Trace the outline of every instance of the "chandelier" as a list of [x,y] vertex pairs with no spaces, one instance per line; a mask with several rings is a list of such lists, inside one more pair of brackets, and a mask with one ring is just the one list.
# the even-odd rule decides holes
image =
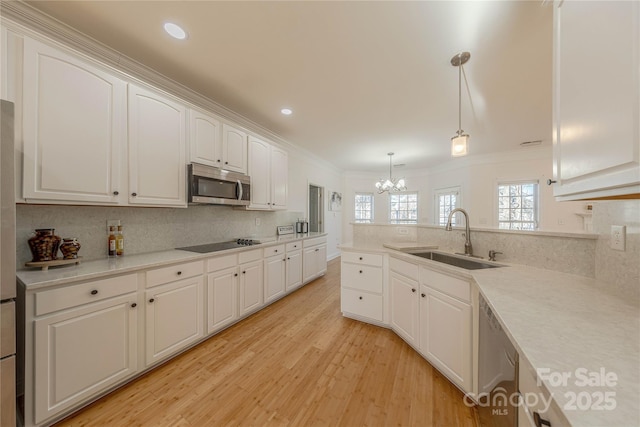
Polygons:
[[394,154],[393,152],[388,153],[389,159],[389,179],[380,179],[375,185],[377,189],[379,194],[386,192],[398,192],[405,191],[406,187],[404,177],[396,181],[392,177],[392,158]]
[[451,155],[455,157],[467,155],[468,150],[468,143],[469,135],[464,132],[461,127],[461,77],[463,70],[463,66],[470,58],[470,52],[461,52],[453,57],[451,60],[451,64],[459,68],[459,126],[455,136],[451,138]]

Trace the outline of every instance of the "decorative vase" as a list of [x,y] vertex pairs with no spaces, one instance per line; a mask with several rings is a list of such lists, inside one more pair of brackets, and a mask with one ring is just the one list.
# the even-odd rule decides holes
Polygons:
[[28,242],[33,258],[31,262],[50,261],[57,259],[57,254],[61,240],[61,237],[55,235],[55,229],[51,228],[45,229],[35,229],[35,236],[31,237]]
[[78,259],[78,252],[81,247],[81,245],[76,238],[64,238],[62,244],[60,245],[60,249],[63,255],[63,259]]

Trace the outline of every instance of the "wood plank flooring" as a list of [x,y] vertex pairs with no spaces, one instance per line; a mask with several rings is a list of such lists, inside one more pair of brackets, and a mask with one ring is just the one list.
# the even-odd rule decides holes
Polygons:
[[326,276],[317,280],[228,329],[62,421],[57,426],[321,426],[477,426],[475,410],[463,405],[463,394],[419,355],[391,331],[342,317],[340,310],[340,264],[338,259],[330,262]]

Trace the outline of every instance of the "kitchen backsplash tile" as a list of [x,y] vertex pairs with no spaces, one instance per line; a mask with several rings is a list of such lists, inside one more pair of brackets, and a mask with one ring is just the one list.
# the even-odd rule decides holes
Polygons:
[[[304,216],[301,212],[279,211],[271,212],[235,210],[226,206],[191,206],[187,209],[80,206],[34,205],[18,204],[17,209],[17,268],[23,268],[25,262],[31,261],[31,254],[27,242],[36,228],[55,228],[57,235],[61,237],[77,237],[82,246],[78,254],[87,260],[107,257],[107,241],[106,220],[120,219],[125,237],[125,255],[171,249],[177,247],[202,244],[242,237],[276,235],[276,226],[294,224],[297,218]],[[255,218],[260,218],[260,226],[256,226]]]
[[[596,249],[596,261],[595,276],[599,283],[607,287],[609,291],[634,301],[640,306],[640,200],[621,200],[617,201],[597,202],[593,203],[593,222],[594,232],[598,234]],[[612,250],[610,246],[611,225],[626,225],[626,247],[625,251]]]

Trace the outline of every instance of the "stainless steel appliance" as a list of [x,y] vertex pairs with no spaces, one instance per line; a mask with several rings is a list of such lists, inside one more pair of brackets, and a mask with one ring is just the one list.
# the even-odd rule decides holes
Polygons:
[[518,410],[517,406],[518,378],[518,353],[494,315],[491,309],[482,296],[479,298],[479,357],[478,361],[479,377],[478,413],[481,427],[516,427]]
[[250,202],[250,177],[246,175],[195,163],[188,164],[188,200],[190,204],[210,204],[233,205],[247,206]]
[[0,114],[1,118],[0,131],[0,302],[0,426],[16,426],[16,317],[15,313],[16,305],[15,301],[16,295],[16,216],[14,180],[14,107],[13,103],[0,99]]

